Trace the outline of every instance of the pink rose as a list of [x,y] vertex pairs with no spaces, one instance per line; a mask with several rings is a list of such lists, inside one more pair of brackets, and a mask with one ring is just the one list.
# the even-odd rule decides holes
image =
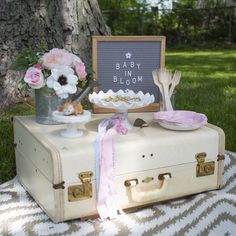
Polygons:
[[76,67],[74,66],[78,63],[82,63],[82,61],[78,56],[73,54],[73,66]]
[[50,70],[55,68],[59,69],[66,66],[71,67],[73,66],[73,63],[74,55],[63,49],[54,48],[47,53],[44,54],[42,58],[44,67]]
[[25,82],[28,83],[29,86],[34,89],[38,89],[44,86],[45,84],[43,74],[41,70],[37,68],[33,67],[30,67],[26,72],[24,79]]
[[34,64],[33,67],[41,70],[43,69],[43,65],[38,63],[39,64]]
[[86,78],[87,74],[86,70],[85,72],[85,67],[84,63],[80,62],[76,63],[75,64],[75,70],[79,78],[79,80],[82,80]]

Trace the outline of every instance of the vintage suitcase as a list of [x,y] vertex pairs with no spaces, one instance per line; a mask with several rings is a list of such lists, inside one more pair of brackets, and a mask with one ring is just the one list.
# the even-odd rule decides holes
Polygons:
[[[224,136],[224,132],[219,128],[210,124],[193,131],[174,131],[165,129],[152,121],[153,113],[134,113],[128,115],[131,122],[140,117],[149,123],[149,127],[138,129],[134,132],[118,137],[115,144],[116,174],[115,182],[119,198],[119,203],[123,209],[142,207],[149,204],[176,198],[200,192],[221,188],[223,184]],[[65,125],[48,126],[37,124],[32,116],[14,117],[14,133],[17,173],[20,182],[53,221],[58,222],[76,218],[84,218],[97,214],[96,207],[95,170],[94,146],[99,122],[108,115],[93,115],[92,120],[85,124],[80,126],[84,131],[84,136],[73,139],[67,139],[60,136],[60,131]]]

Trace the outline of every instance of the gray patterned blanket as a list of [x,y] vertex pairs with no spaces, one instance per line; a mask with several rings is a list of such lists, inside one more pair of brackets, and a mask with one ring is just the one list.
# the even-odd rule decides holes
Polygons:
[[210,235],[214,236],[229,235],[236,235],[236,153],[227,152],[225,163],[225,185],[223,189],[199,194],[190,197],[155,205],[135,212],[120,216],[117,219],[108,221],[91,220],[82,222],[77,220],[56,224],[52,222],[25,191],[16,178],[0,186],[0,236],[10,235],[21,236],[25,235],[36,236],[46,235],[55,236],[64,235],[68,236],[75,235],[110,235],[108,236],[117,235],[137,235],[159,235],[163,236],[170,235]]

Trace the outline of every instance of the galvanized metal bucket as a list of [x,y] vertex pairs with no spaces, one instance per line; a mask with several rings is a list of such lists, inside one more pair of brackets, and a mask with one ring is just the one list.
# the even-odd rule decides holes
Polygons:
[[35,89],[35,102],[36,118],[36,122],[41,123],[39,124],[51,125],[60,124],[52,119],[52,112],[56,110],[60,104],[62,100],[56,95],[54,90],[47,87],[44,87],[40,89]]

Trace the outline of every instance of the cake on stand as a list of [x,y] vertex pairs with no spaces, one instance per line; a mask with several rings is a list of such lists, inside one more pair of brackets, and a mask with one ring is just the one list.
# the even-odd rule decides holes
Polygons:
[[82,114],[76,115],[71,115],[69,116],[63,115],[63,112],[55,111],[53,113],[53,119],[58,122],[65,123],[67,124],[67,128],[66,129],[61,131],[61,136],[68,138],[77,138],[82,136],[83,135],[83,131],[77,128],[78,123],[86,122],[90,120],[91,118],[91,112],[84,110]]
[[132,130],[133,126],[134,125],[131,125],[128,119],[128,110],[131,109],[135,109],[144,107],[154,102],[155,98],[154,95],[150,95],[149,93],[144,94],[144,93],[140,91],[137,93],[131,90],[125,90],[127,91],[120,90],[117,92],[112,91],[114,90],[109,90],[105,93],[102,91],[97,92],[99,93],[93,92],[93,93],[89,95],[89,98],[90,102],[100,107],[112,109],[114,109],[116,114],[120,114],[124,115],[125,119],[124,121],[124,125],[128,130]]

